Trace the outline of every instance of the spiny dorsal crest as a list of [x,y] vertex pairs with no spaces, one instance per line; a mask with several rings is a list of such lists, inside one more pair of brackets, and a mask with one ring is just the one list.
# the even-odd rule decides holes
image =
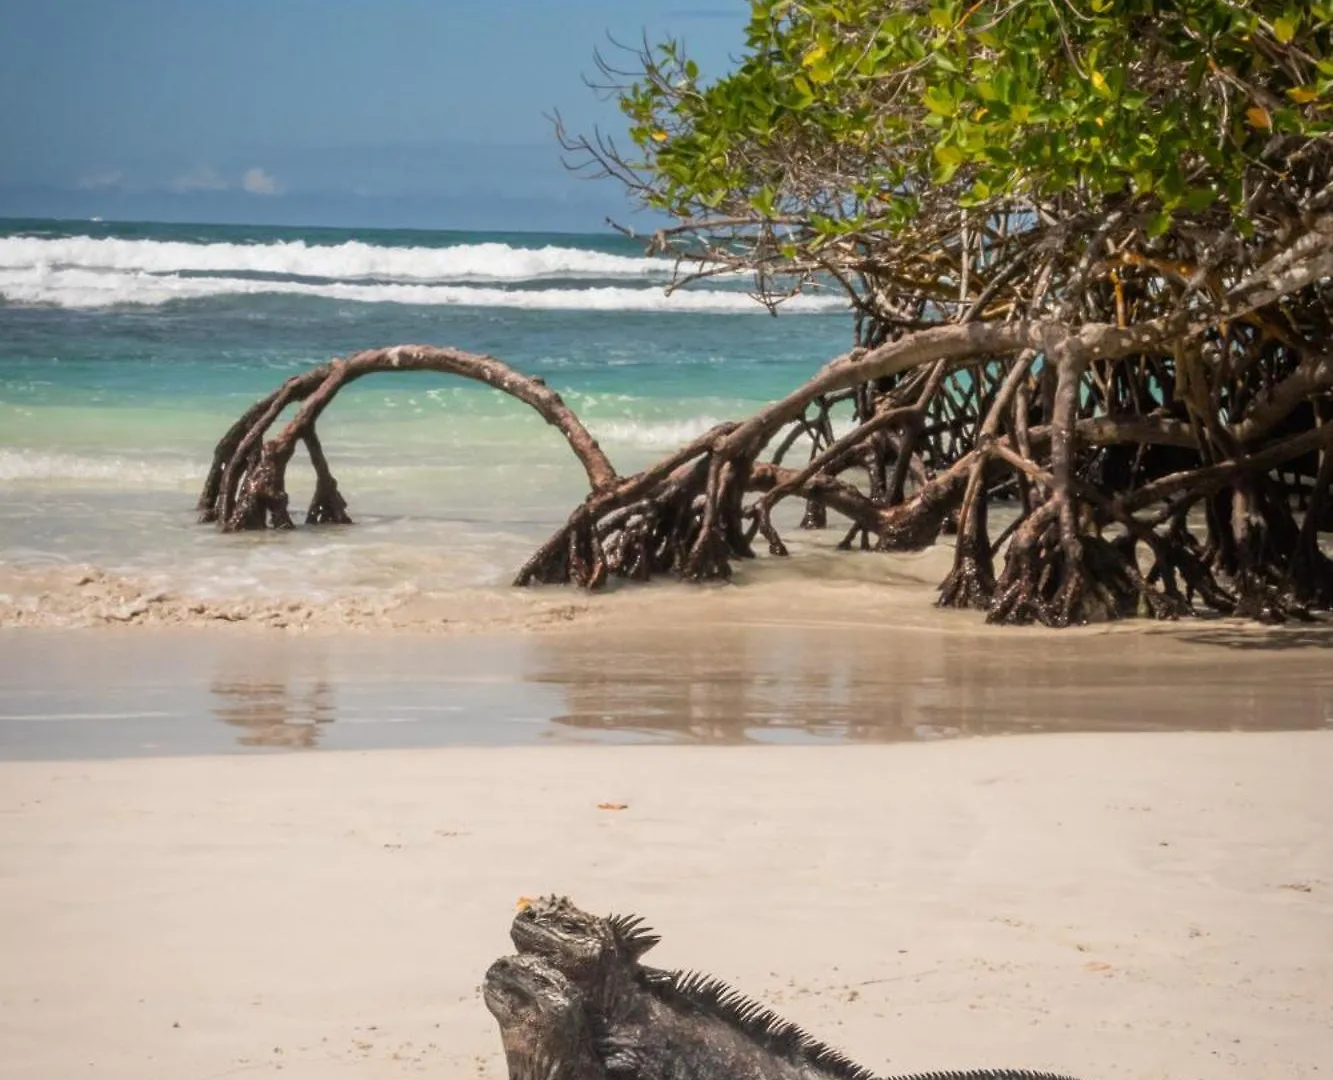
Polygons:
[[[797,1025],[786,1020],[766,1006],[747,997],[718,979],[697,972],[671,972],[648,975],[642,979],[643,985],[666,1002],[693,1009],[726,1022],[732,1028],[746,1035],[767,1051],[796,1065],[808,1064],[838,1080],[876,1080],[874,1073],[855,1062],[845,1054],[817,1040]],[[968,1080],[991,1080],[982,1075]],[[1008,1080],[998,1076],[992,1080]]]
[[606,921],[609,929],[619,947],[636,961],[660,942],[661,938],[644,924],[644,918],[636,916],[609,915]]

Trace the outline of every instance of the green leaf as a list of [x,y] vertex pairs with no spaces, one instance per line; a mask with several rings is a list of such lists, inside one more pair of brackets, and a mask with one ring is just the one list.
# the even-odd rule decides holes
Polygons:
[[952,166],[956,168],[965,158],[964,152],[956,146],[940,143],[934,147],[934,158],[942,165],[947,167]]
[[775,213],[774,205],[775,199],[775,193],[772,188],[766,185],[752,197],[751,204],[758,212],[766,217],[773,217]]
[[819,64],[825,57],[828,51],[825,45],[820,43],[813,46],[803,55],[801,63],[803,67],[809,69]]
[[1279,43],[1286,44],[1290,43],[1295,36],[1298,25],[1297,21],[1287,16],[1283,16],[1274,20],[1273,27],[1274,36]]
[[1157,190],[1162,199],[1169,205],[1177,204],[1183,196],[1185,191],[1183,179],[1176,163],[1172,162],[1158,181],[1156,185]]
[[953,116],[956,110],[956,101],[947,90],[940,87],[932,86],[927,89],[922,100],[927,109],[938,116],[949,117]]
[[1166,211],[1160,211],[1150,217],[1146,229],[1149,236],[1154,238],[1162,236],[1170,229],[1172,222],[1172,215]]
[[811,215],[810,222],[815,231],[823,236],[829,236],[835,234],[838,228],[836,220],[824,215],[816,213]]
[[1181,203],[1184,207],[1192,212],[1200,212],[1211,206],[1219,198],[1216,190],[1210,187],[1203,188],[1193,188],[1187,191],[1181,199]]
[[960,73],[962,69],[948,55],[943,52],[935,52],[931,58],[935,67],[947,73],[954,74]]
[[833,66],[821,60],[808,68],[810,80],[817,85],[823,85],[829,83],[834,77],[836,73]]

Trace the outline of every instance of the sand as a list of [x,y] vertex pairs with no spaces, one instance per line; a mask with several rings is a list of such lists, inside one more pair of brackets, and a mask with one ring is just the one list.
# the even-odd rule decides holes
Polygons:
[[665,935],[657,962],[705,969],[760,997],[880,1071],[1004,1064],[1065,1069],[1079,1076],[1185,1079],[1327,1076],[1333,1051],[1333,735],[1309,732],[1018,736],[881,746],[503,748],[0,764],[0,1076],[36,1080],[84,1076],[149,1080],[503,1075],[496,1032],[476,990],[488,961],[507,950],[506,930],[518,896],[561,891],[594,910],[638,910]]
[[1004,1065],[1144,1080],[1327,1076],[1333,1062],[1333,700],[1333,625],[1259,629],[1230,620],[1118,624],[1060,632],[986,628],[978,614],[932,607],[948,554],[936,549],[912,557],[762,560],[739,570],[740,586],[655,586],[590,597],[571,590],[467,589],[311,596],[205,596],[88,567],[0,568],[0,1080],[281,1078],[503,1078],[497,1033],[477,990],[487,963],[508,950],[506,931],[518,896],[560,891],[593,910],[640,911],[665,935],[656,963],[706,969],[765,1001],[879,1072]]

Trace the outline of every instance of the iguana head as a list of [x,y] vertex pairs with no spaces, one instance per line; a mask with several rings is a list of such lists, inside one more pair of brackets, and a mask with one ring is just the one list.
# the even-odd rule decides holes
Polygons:
[[539,956],[501,956],[488,970],[480,993],[500,1028],[500,1036],[510,1080],[604,1080],[605,1072],[593,1048],[592,1028],[583,994],[550,963]]
[[502,957],[490,966],[483,981],[483,1000],[500,1027],[510,1080],[589,1080],[603,1075],[592,1048],[592,1037],[582,995],[552,964],[537,955]]
[[509,1026],[530,1025],[537,1019],[580,1014],[582,1004],[581,995],[555,967],[538,956],[505,956],[495,961],[486,972],[483,984],[483,999],[488,1009],[504,1029]]
[[519,953],[545,957],[576,982],[594,974],[608,962],[633,965],[661,939],[643,927],[641,919],[621,916],[599,917],[581,910],[566,898],[550,896],[528,903],[518,911],[511,928],[511,938]]

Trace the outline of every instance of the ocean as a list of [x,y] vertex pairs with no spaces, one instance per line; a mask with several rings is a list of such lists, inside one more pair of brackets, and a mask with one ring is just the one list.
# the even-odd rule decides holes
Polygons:
[[[12,569],[91,565],[186,594],[214,597],[274,593],[318,599],[353,592],[500,586],[584,494],[582,475],[560,437],[525,407],[488,388],[441,376],[375,377],[344,391],[321,423],[322,438],[356,526],[228,537],[195,522],[194,503],[216,441],[247,405],[296,371],[360,349],[408,342],[447,345],[491,354],[557,388],[601,441],[622,474],[638,468],[722,419],[740,417],[791,389],[851,343],[851,318],[838,295],[803,295],[774,318],[733,279],[701,283],[669,295],[670,262],[643,257],[641,243],[617,234],[593,235],[404,231],[0,220],[0,566]],[[310,487],[308,469],[292,470],[293,506],[301,509]]]

